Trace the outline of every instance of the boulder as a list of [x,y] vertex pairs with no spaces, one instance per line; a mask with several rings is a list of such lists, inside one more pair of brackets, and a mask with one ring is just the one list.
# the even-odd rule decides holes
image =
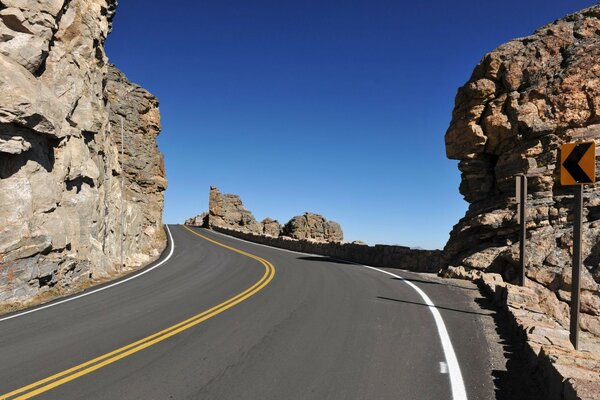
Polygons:
[[265,218],[265,219],[260,222],[260,223],[262,227],[262,233],[265,235],[274,237],[278,237],[280,236],[282,227],[277,220],[274,220],[270,218]]
[[343,239],[343,233],[339,224],[333,221],[329,221],[321,215],[307,212],[302,215],[294,217],[284,225],[283,230],[284,235],[297,239],[306,240],[310,239],[318,241],[331,242],[341,242]]

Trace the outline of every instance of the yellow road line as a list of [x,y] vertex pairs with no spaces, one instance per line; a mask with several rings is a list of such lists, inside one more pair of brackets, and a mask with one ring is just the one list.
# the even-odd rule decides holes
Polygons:
[[45,392],[103,367],[169,338],[205,321],[210,318],[219,314],[245,300],[263,289],[274,278],[275,268],[270,262],[262,258],[216,241],[185,227],[190,232],[210,242],[258,261],[265,267],[265,273],[257,282],[247,289],[226,301],[181,322],[142,339],[93,359],[33,383],[0,396],[0,400],[5,400],[17,395],[14,399],[27,399]]

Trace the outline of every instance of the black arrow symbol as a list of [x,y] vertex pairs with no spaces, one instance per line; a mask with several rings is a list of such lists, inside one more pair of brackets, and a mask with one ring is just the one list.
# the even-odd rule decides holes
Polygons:
[[576,182],[581,183],[592,183],[592,180],[580,166],[579,163],[590,147],[591,147],[592,143],[582,143],[575,146],[562,165],[566,170],[573,178]]

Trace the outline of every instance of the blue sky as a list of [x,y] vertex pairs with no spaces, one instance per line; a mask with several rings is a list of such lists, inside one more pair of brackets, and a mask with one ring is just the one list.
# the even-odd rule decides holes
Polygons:
[[458,191],[460,176],[456,162],[445,158],[444,134],[450,120],[456,89],[465,83],[482,55],[512,38],[529,35],[540,26],[595,3],[591,1],[564,0],[476,1],[331,1],[327,0],[273,1],[193,1],[174,0],[157,7],[141,1],[121,1],[107,45],[107,56],[134,81],[159,97],[163,128],[158,144],[165,156],[169,187],[166,193],[164,221],[176,224],[207,209],[209,185],[217,185],[223,192],[239,194],[258,220],[269,216],[281,222],[309,210],[341,223],[347,240],[436,248],[443,247],[454,224],[463,216],[468,206]]

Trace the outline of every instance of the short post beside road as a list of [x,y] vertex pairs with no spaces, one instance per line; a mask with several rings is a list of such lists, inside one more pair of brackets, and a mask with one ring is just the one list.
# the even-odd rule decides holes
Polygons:
[[582,254],[582,227],[583,205],[583,185],[579,185],[575,188],[574,209],[573,244],[572,274],[571,285],[570,329],[570,340],[576,350],[578,349],[580,302],[580,285]]
[[578,349],[580,306],[580,285],[582,258],[582,234],[583,212],[583,186],[586,184],[593,184],[595,181],[595,142],[584,142],[580,143],[568,143],[561,146],[561,162],[560,175],[561,185],[566,186],[575,186],[575,191],[573,213],[573,249],[572,270],[571,287],[570,322],[570,340],[576,350]]
[[526,217],[527,185],[527,176],[518,174],[516,182],[518,207],[518,218],[520,226],[520,267],[521,271],[520,280],[520,285],[525,286],[526,264],[527,260],[526,249]]

